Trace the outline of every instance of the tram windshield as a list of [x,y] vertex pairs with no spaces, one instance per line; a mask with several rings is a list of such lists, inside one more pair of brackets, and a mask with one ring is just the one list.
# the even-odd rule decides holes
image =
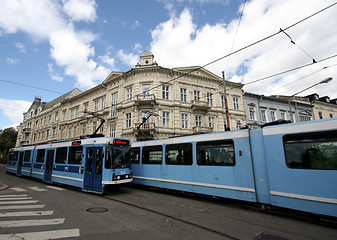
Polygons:
[[123,145],[125,146],[118,145],[108,144],[106,151],[105,168],[109,169],[124,168],[130,168],[131,164],[130,162],[130,158],[128,156],[128,152],[130,148],[130,145]]

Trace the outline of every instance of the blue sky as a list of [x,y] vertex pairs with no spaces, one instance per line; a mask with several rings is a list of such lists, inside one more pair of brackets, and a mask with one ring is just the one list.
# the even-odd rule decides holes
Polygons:
[[[22,121],[22,113],[26,111],[36,95],[47,102],[76,87],[84,91],[102,82],[111,71],[129,71],[139,60],[139,55],[146,50],[152,51],[158,64],[163,67],[201,66],[216,59],[270,35],[334,3],[333,0],[318,1],[314,0],[253,0],[249,1],[237,0],[127,0],[120,1],[84,0],[0,0],[0,129],[16,125]],[[220,76],[222,71],[226,71],[226,79],[236,82],[247,83],[273,74],[310,63],[313,59],[320,60],[337,54],[337,4],[285,31],[297,45],[292,44],[284,32],[205,68]],[[327,77],[334,77],[333,82],[313,88],[302,94],[309,94],[316,92],[322,96],[327,95],[333,98],[337,98],[337,57],[330,59],[299,70],[244,87],[245,91],[266,95],[277,94],[290,95],[318,82]],[[244,11],[239,25],[239,19],[244,6]]]

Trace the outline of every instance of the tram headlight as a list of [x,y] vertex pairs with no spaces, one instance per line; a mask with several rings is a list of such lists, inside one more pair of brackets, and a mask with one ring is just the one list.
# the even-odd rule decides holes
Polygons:
[[122,177],[119,176],[117,176],[117,180],[118,180]]
[[126,175],[125,177],[126,179],[129,178],[129,175]]

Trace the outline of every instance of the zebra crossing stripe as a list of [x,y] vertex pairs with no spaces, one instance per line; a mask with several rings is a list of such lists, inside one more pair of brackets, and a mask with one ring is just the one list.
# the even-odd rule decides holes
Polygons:
[[63,224],[65,220],[65,218],[56,218],[54,219],[49,219],[35,220],[29,219],[31,220],[22,220],[4,221],[0,221],[0,227],[6,228],[13,227],[24,227],[39,226],[54,225]]
[[44,205],[12,205],[10,206],[0,206],[0,210],[7,210],[22,209],[36,209],[43,208],[46,206]]
[[15,217],[32,216],[45,216],[52,215],[54,211],[27,211],[25,212],[10,212],[0,213],[0,217]]
[[12,200],[29,200],[33,198],[31,197],[16,197],[18,198],[13,197],[3,198],[5,197],[1,198],[0,197],[0,201],[4,201],[7,200],[5,201]]
[[0,195],[0,199],[3,198],[15,198],[26,197],[29,195],[25,194],[20,194],[22,195]]
[[55,239],[65,238],[76,237],[80,237],[80,230],[78,229],[66,229],[64,230],[47,231],[41,232],[19,233],[11,234],[0,234],[0,239],[3,240],[21,239],[30,240],[36,240]]
[[9,188],[11,189],[18,192],[26,192],[26,190],[21,188]]
[[36,187],[29,187],[29,189],[40,192],[47,191],[49,190],[45,189],[44,189]]
[[0,205],[15,204],[30,204],[39,202],[39,200],[27,200],[25,201],[5,201],[1,202],[0,200]]
[[59,187],[53,186],[45,186],[48,188],[61,191],[66,190],[64,189]]

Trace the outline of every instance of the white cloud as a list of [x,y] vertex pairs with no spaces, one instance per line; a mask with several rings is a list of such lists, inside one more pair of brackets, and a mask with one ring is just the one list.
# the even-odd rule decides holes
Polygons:
[[82,21],[93,22],[95,21],[97,17],[96,12],[96,5],[95,1],[91,0],[63,0],[63,9],[68,16],[75,21]]
[[16,42],[15,45],[16,48],[22,53],[26,53],[26,49],[24,44],[20,42]]
[[[179,16],[172,16],[168,21],[160,23],[152,32],[151,50],[154,54],[157,61],[161,66],[169,67],[203,65],[230,53],[238,23],[238,19],[234,19],[228,24],[219,23],[213,25],[207,24],[200,26],[193,22],[191,10],[185,8]],[[211,65],[206,68],[221,76],[221,72],[226,70],[226,78],[232,81],[239,81],[247,83],[260,78],[309,63],[313,61],[295,45],[293,45],[285,34],[281,33],[276,36]],[[284,28],[308,16],[333,3],[333,1],[318,1],[312,0],[303,2],[287,0],[283,1],[272,1],[254,0],[247,3],[243,17],[236,38],[233,50],[237,50],[265,37],[278,32],[280,28]],[[287,30],[287,32],[297,44],[308,52],[317,60],[337,54],[337,34],[335,28],[337,24],[337,8],[333,7]],[[325,78],[331,76],[337,81],[337,67],[330,68],[283,88],[282,86],[311,73],[325,66],[335,64],[336,58],[329,61],[299,70],[294,72],[246,86],[246,91],[267,95],[275,89],[280,89],[275,94],[292,94]],[[311,89],[311,91],[317,91],[321,95],[328,95],[332,97],[337,97],[337,84],[332,82],[326,85]],[[308,91],[302,94],[309,94],[312,92]]]
[[13,65],[17,64],[19,60],[17,59],[15,59],[8,57],[7,56],[6,61],[7,63]]
[[55,73],[55,71],[53,67],[53,65],[54,64],[50,63],[48,65],[48,73],[52,79],[56,81],[61,82],[63,81],[63,77],[62,77],[57,73]]
[[132,26],[131,27],[132,30],[134,30],[139,27],[140,27],[140,25],[139,21],[136,20]]
[[137,55],[135,55],[131,53],[127,54],[126,52],[125,54],[123,50],[119,50],[118,52],[118,56],[121,61],[126,65],[133,67],[136,65],[138,60],[139,60],[139,56]]
[[100,56],[99,57],[103,63],[107,64],[109,67],[114,68],[115,66],[115,59],[110,56],[111,53],[109,51],[106,55]]
[[[4,28],[4,34],[13,34],[21,31],[27,34],[32,38],[41,41],[49,40],[50,46],[50,53],[57,65],[63,67],[66,75],[72,76],[76,78],[76,86],[86,89],[94,86],[101,81],[109,74],[109,70],[103,66],[98,65],[94,60],[95,54],[94,48],[91,44],[92,41],[96,40],[97,36],[90,32],[82,31],[76,31],[73,24],[66,19],[63,11],[75,21],[94,21],[96,18],[96,3],[92,0],[79,1],[75,0],[63,1],[63,7],[60,1],[44,0],[45,1],[35,0],[9,0],[1,2],[0,15],[0,28]],[[55,74],[51,76],[54,80],[61,81],[61,77]]]
[[21,123],[23,118],[23,113],[27,111],[31,105],[32,103],[30,102],[18,100],[0,99],[0,108],[3,112],[4,115],[13,123],[12,126],[17,125],[19,125],[20,121]]

